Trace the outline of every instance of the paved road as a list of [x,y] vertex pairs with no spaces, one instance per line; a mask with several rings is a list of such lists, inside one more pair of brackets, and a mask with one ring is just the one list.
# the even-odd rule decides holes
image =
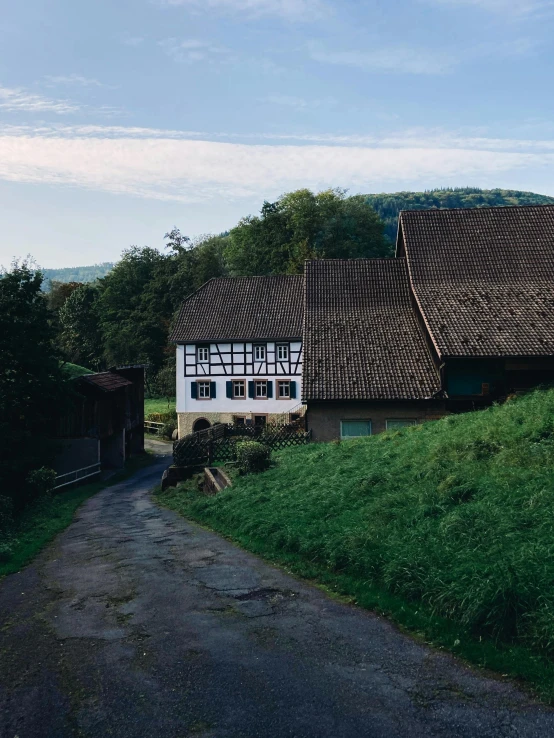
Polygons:
[[101,492],[82,507],[74,523],[27,569],[0,582],[0,737],[5,738],[64,738],[68,736],[139,738],[254,738],[322,738],[405,738],[432,737],[502,738],[554,736],[554,713],[530,701],[512,686],[474,674],[451,658],[416,644],[377,616],[332,600],[225,541],[154,505],[148,493],[167,461],[161,458],[155,467],[137,473],[132,480]]

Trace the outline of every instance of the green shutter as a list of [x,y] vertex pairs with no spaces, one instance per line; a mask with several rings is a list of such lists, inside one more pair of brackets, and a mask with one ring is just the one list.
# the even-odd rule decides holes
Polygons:
[[249,381],[248,384],[248,397],[253,399],[255,396],[255,392],[254,381]]
[[290,398],[295,400],[297,396],[296,381],[291,381],[290,384]]
[[268,398],[272,398],[273,396],[273,381],[267,381],[267,396]]
[[216,397],[216,382],[210,382],[210,397],[211,399],[215,399]]
[[197,397],[197,382],[192,382],[191,385],[191,398],[196,399]]
[[232,381],[227,381],[226,384],[226,397],[232,399],[233,395],[233,385]]

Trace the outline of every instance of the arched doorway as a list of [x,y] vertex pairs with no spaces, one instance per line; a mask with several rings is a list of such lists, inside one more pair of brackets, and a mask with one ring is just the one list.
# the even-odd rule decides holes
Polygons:
[[211,427],[211,424],[207,419],[203,418],[199,418],[194,422],[193,427],[193,432],[195,432],[205,430]]

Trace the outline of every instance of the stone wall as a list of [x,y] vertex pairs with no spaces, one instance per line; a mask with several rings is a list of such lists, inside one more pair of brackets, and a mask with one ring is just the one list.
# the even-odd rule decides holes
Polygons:
[[230,413],[187,412],[186,412],[184,413],[178,413],[178,428],[179,438],[181,438],[192,433],[194,422],[199,419],[203,418],[209,421],[211,425],[219,422],[227,424],[232,423],[234,415]]
[[312,431],[312,441],[330,441],[340,438],[340,421],[345,420],[369,420],[372,424],[372,435],[386,430],[386,420],[391,419],[399,419],[414,420],[418,422],[440,418],[447,414],[445,403],[440,401],[398,402],[338,402],[329,401],[317,403],[309,403],[307,415],[308,429]]

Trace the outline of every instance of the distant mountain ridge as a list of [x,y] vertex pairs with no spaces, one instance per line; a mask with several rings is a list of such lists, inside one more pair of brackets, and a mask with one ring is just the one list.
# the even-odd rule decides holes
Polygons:
[[114,266],[115,262],[105,262],[88,266],[74,267],[69,267],[57,269],[40,269],[44,277],[44,289],[49,290],[49,286],[50,281],[56,281],[64,283],[71,282],[91,282],[108,274]]
[[530,192],[498,189],[484,190],[477,188],[446,188],[420,192],[405,192],[374,194],[366,195],[367,202],[373,207],[385,224],[385,235],[394,243],[396,239],[397,231],[398,215],[401,210],[444,209],[451,208],[497,207],[516,205],[537,205],[554,204],[554,198]]

